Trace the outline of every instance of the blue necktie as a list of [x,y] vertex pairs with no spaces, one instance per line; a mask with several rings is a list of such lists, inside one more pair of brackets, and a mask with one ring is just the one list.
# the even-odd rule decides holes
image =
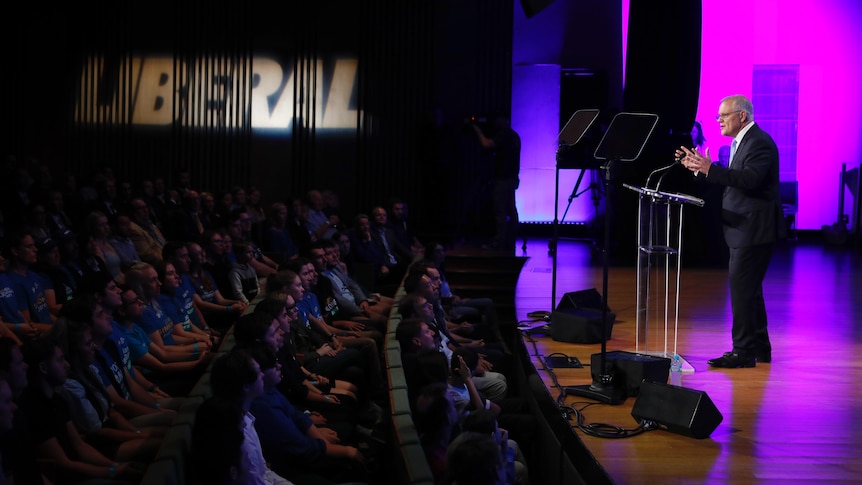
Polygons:
[[729,168],[732,164],[734,156],[737,146],[738,143],[736,139],[734,139],[731,146],[731,150],[730,157],[728,162],[728,166]]

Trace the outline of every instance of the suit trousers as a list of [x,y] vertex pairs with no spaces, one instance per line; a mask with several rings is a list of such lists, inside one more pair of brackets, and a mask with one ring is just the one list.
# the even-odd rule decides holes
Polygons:
[[772,352],[767,327],[767,317],[762,286],[770,260],[774,251],[774,243],[764,244],[730,249],[729,270],[729,282],[733,317],[732,334],[734,352],[749,355]]

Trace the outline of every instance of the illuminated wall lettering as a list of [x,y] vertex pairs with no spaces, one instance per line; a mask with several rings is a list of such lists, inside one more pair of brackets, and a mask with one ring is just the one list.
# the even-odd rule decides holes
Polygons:
[[[253,129],[288,131],[294,126],[307,127],[313,126],[317,129],[348,129],[357,127],[359,111],[350,107],[350,101],[356,82],[357,60],[348,58],[336,59],[331,76],[324,77],[324,61],[316,61],[313,73],[305,73],[298,90],[295,72],[288,72],[277,60],[266,57],[255,57],[252,64],[251,89],[239,85],[241,67],[227,61],[217,62],[200,59],[191,67],[170,57],[142,56],[123,60],[109,67],[103,58],[89,58],[82,69],[78,98],[74,114],[76,122],[88,124],[113,124],[126,123],[144,126],[168,126],[175,122],[184,126],[238,126],[249,118]],[[233,116],[241,106],[251,112]],[[251,99],[241,99],[249,91]]]

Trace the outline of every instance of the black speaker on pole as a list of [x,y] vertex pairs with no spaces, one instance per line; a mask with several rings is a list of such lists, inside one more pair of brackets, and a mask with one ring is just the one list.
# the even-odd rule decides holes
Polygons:
[[662,429],[693,438],[699,439],[708,438],[724,418],[705,392],[701,391],[648,380],[644,380],[641,384],[638,396],[631,413],[635,420],[639,422],[646,420],[651,421]]

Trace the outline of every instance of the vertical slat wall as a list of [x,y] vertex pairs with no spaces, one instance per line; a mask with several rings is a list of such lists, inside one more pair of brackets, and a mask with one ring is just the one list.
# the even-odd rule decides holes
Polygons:
[[[252,42],[249,37],[250,6],[248,2],[192,2],[178,2],[180,15],[174,25],[177,33],[174,50],[175,77],[179,89],[174,89],[172,146],[170,151],[172,168],[190,170],[194,186],[228,191],[234,184],[247,185],[251,171],[250,153],[252,138],[250,111],[253,55]],[[183,105],[183,99],[187,99],[189,105]],[[181,90],[185,90],[185,96],[180,95]]]

